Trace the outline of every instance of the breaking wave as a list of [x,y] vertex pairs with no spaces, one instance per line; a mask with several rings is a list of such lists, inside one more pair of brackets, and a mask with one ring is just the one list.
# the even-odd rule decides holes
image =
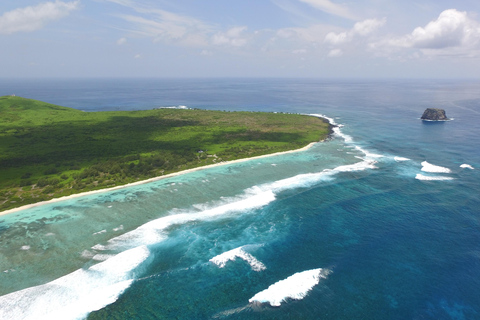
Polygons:
[[435,165],[431,164],[426,161],[424,161],[421,163],[422,167],[421,171],[432,173],[451,173],[451,170],[448,168]]
[[204,221],[216,219],[232,214],[260,208],[275,200],[275,194],[270,190],[262,191],[257,186],[246,190],[243,196],[228,198],[220,205],[209,208],[205,208],[206,206],[199,206],[204,208],[202,211],[179,213],[166,216],[149,222],[141,226],[134,230],[109,240],[106,245],[97,244],[91,248],[95,250],[116,250],[141,245],[149,245],[159,243],[167,238],[166,229],[176,225],[180,225],[197,221]]
[[270,286],[266,289],[254,295],[249,301],[251,303],[259,302],[260,303],[268,303],[272,306],[279,306],[288,299],[300,300],[304,298],[313,287],[319,283],[321,278],[325,279],[330,272],[331,271],[320,268],[319,269],[307,270],[293,275]]
[[265,265],[254,257],[249,253],[245,251],[245,246],[243,246],[238,248],[228,251],[216,256],[208,261],[216,264],[220,268],[224,268],[228,261],[233,261],[239,258],[247,262],[251,266],[252,270],[257,271],[262,271],[266,269]]
[[149,258],[150,252],[146,246],[142,246],[121,253],[101,263],[95,265],[85,270],[81,269],[45,284],[11,293],[0,297],[0,319],[30,320],[56,319],[69,320],[84,319],[90,312],[98,310],[116,301],[121,294],[132,284],[137,268]]

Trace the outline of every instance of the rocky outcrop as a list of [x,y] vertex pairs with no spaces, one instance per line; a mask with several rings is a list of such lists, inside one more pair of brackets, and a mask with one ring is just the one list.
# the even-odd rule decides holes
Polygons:
[[423,120],[438,121],[442,121],[449,120],[446,116],[445,110],[443,109],[431,108],[427,108],[424,112],[421,118]]

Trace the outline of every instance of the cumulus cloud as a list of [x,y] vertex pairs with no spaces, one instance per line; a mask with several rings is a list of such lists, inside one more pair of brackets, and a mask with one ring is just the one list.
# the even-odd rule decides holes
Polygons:
[[225,32],[221,32],[214,35],[212,39],[213,44],[218,45],[230,45],[235,47],[239,47],[243,46],[247,43],[247,39],[244,35],[244,31],[246,31],[248,27],[243,26],[241,27],[235,27],[230,29]]
[[31,6],[17,9],[4,13],[0,18],[0,34],[12,34],[18,32],[31,32],[40,29],[50,22],[65,17],[72,11],[78,9],[80,2],[79,0],[71,2],[61,2],[63,1],[47,2],[41,3],[36,6]]
[[333,45],[336,45],[344,43],[351,40],[351,33],[343,32],[339,33],[329,32],[325,37],[324,41]]
[[386,21],[386,17],[382,19],[369,19],[359,22],[356,23],[353,28],[352,31],[353,34],[357,34],[361,36],[366,36],[372,33],[381,27],[385,25]]
[[410,34],[400,38],[391,41],[391,44],[401,47],[409,47],[423,49],[444,49],[446,48],[478,45],[480,38],[480,24],[468,16],[466,12],[462,12],[455,9],[450,9],[442,12],[436,20],[430,22],[424,27],[418,27]]
[[119,39],[118,38],[117,43],[118,45],[122,45],[126,43],[127,41],[128,40],[124,37],[123,37]]
[[360,36],[365,37],[372,33],[381,27],[386,23],[386,19],[384,18],[382,19],[369,19],[359,22],[355,23],[352,29],[344,32],[339,33],[331,32],[326,35],[324,41],[327,43],[334,45],[338,45],[353,40],[355,36]]
[[409,34],[403,36],[384,39],[370,44],[370,50],[378,56],[391,57],[397,57],[394,59],[416,59],[424,57],[446,57],[471,58],[480,56],[480,23],[471,17],[465,12],[459,11],[455,9],[449,9],[442,12],[437,19],[431,21],[423,27],[417,27]]
[[356,19],[355,15],[351,13],[349,9],[347,7],[334,3],[329,0],[299,0],[299,1],[307,4],[315,8],[330,14],[344,18],[352,20]]

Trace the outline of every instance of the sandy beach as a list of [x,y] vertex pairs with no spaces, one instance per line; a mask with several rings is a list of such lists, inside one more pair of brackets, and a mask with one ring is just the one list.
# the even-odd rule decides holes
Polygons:
[[224,165],[238,163],[252,160],[280,155],[284,154],[293,153],[299,152],[307,150],[318,142],[313,142],[302,148],[269,154],[235,160],[222,162],[199,167],[181,171],[136,182],[114,187],[102,189],[80,193],[58,198],[27,205],[20,207],[0,212],[0,216],[43,205],[53,203],[64,201],[69,199],[101,193],[117,190],[133,186],[139,185],[156,181],[201,170]]

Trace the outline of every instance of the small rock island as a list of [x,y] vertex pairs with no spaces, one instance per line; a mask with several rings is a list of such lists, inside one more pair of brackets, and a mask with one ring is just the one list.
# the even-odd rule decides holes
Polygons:
[[424,112],[421,118],[422,120],[433,121],[444,121],[449,120],[446,116],[445,110],[443,109],[431,108],[427,108]]

